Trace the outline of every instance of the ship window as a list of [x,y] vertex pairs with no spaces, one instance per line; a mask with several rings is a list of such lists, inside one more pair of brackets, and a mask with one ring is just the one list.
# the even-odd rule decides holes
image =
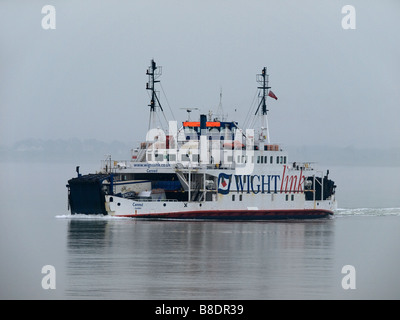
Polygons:
[[286,201],[288,201],[289,195],[286,195]]
[[270,156],[270,162],[272,165],[273,161],[273,156]]
[[284,164],[286,164],[286,156],[284,156],[283,160],[284,158]]
[[232,195],[232,201],[235,201],[235,195]]
[[181,160],[184,161],[189,161],[190,159],[188,154],[184,154],[181,156]]
[[266,156],[264,156],[264,163],[267,164],[267,161],[268,157]]
[[292,193],[291,197],[291,201],[294,201],[294,195]]
[[175,162],[176,160],[176,155],[174,154],[170,154],[169,157],[169,161],[171,161]]
[[199,162],[199,155],[198,154],[194,154],[193,157],[193,161],[195,162]]
[[241,193],[239,196],[239,201],[243,201],[242,200],[243,195]]
[[151,161],[152,161],[152,154],[148,154],[147,158],[149,158],[146,160]]
[[276,159],[276,163],[279,164],[279,156],[277,156]]
[[259,157],[261,158],[261,165],[263,162],[263,156]]
[[257,163],[260,163],[260,156],[258,156],[257,159]]

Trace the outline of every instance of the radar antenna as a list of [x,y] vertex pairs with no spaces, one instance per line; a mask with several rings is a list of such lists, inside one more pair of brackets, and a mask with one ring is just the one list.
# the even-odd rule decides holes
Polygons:
[[264,67],[261,74],[257,74],[256,81],[262,85],[257,88],[262,90],[261,91],[261,97],[260,102],[256,111],[255,114],[259,113],[261,107],[260,117],[261,115],[261,127],[260,138],[261,142],[266,140],[269,145],[270,141],[270,137],[269,133],[267,113],[270,110],[267,110],[266,99],[268,95],[268,91],[271,87],[268,86],[269,79],[269,75],[267,73],[267,69],[268,68]]
[[261,105],[262,107],[262,115],[267,115],[267,109],[266,102],[266,98],[268,94],[267,90],[272,88],[268,86],[268,82],[269,75],[266,73],[267,71],[266,67],[264,67],[261,74],[257,74],[257,79],[255,80],[263,86],[258,87],[258,89],[262,89],[262,94],[260,102],[255,114],[255,116],[258,112],[260,108]]
[[147,70],[145,74],[149,76],[149,80],[146,84],[146,89],[150,91],[151,91],[151,97],[150,104],[147,106],[150,106],[150,114],[149,128],[150,130],[150,125],[152,122],[153,129],[155,126],[155,117],[156,107],[159,107],[163,113],[163,109],[157,95],[158,92],[155,89],[155,83],[161,82],[157,79],[161,76],[162,72],[162,68],[161,66],[157,66],[155,61],[151,59],[151,64],[149,68]]

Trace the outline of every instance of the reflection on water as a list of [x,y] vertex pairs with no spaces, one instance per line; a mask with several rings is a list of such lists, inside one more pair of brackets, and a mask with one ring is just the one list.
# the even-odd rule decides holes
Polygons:
[[66,297],[73,298],[145,299],[249,299],[322,298],[331,291],[333,270],[334,220],[298,222],[188,222],[166,221],[104,220],[71,220],[68,224],[67,259],[67,282]]

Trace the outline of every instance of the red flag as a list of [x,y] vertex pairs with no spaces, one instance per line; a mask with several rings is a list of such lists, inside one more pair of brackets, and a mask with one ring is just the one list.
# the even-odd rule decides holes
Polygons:
[[276,101],[278,99],[276,95],[271,91],[269,91],[268,96],[269,96],[275,99]]

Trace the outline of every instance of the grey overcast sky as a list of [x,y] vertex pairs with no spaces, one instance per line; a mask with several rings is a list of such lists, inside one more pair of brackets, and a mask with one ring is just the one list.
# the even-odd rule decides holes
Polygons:
[[[77,1],[0,0],[0,145],[10,145],[22,139],[99,139],[107,142],[118,140],[136,145],[146,134],[149,114],[146,70],[152,58],[163,67],[162,85],[177,121],[185,121],[186,113],[180,108],[197,107],[204,113],[219,106],[219,93],[222,87],[224,111],[242,125],[257,88],[256,76],[265,65],[270,75],[270,84],[278,100],[268,100],[271,140],[289,145],[318,145],[368,147],[400,147],[400,1],[336,0],[213,0],[191,1],[187,0]],[[56,8],[56,30],[42,29],[42,7],[49,4]],[[356,29],[342,28],[342,8],[345,4],[355,7]],[[161,94],[161,100],[169,118],[167,100]]]

